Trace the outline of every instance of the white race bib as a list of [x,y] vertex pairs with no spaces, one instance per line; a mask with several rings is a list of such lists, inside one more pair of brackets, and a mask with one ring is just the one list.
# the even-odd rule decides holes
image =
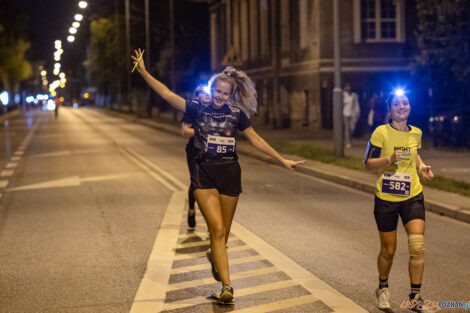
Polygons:
[[235,138],[233,137],[225,137],[212,135],[208,135],[205,151],[212,154],[218,154],[233,153],[235,150]]
[[401,196],[409,196],[411,187],[412,178],[410,174],[397,172],[384,172],[382,176],[381,175],[382,181],[382,192],[384,193]]

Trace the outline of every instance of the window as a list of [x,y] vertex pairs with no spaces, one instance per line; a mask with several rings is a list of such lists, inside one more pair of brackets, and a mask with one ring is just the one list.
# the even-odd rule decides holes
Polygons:
[[357,44],[362,41],[369,42],[405,42],[404,29],[404,0],[354,0],[354,12],[355,28],[354,40]]

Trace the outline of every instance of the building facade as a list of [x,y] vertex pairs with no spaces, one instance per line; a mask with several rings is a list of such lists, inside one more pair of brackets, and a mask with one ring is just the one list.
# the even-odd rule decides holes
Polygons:
[[[332,127],[333,54],[333,0],[212,0],[210,4],[211,70],[216,72],[231,64],[245,71],[256,83],[259,102],[259,112],[252,122],[268,124],[276,128],[301,127],[316,129]],[[355,92],[359,95],[362,112],[367,109],[367,100],[373,92],[386,94],[393,84],[405,82],[410,79],[410,62],[416,49],[416,41],[413,34],[416,17],[415,0],[340,0],[340,22],[342,82],[349,82]]]

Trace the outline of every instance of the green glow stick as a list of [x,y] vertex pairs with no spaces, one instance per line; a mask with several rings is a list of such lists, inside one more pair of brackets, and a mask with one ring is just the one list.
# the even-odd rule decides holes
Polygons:
[[131,72],[132,73],[133,73],[137,66],[139,62],[142,58],[143,54],[144,54],[145,50],[143,50],[137,62],[135,62],[135,64]]

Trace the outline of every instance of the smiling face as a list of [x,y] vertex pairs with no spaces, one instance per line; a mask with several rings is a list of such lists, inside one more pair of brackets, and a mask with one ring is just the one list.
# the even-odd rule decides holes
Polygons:
[[392,100],[392,101],[389,108],[392,120],[398,122],[402,122],[407,120],[411,110],[409,100],[406,96],[395,96]]
[[209,95],[204,92],[200,92],[198,95],[198,99],[203,105],[207,105],[210,104],[211,99]]
[[217,79],[215,82],[215,86],[212,87],[212,99],[215,106],[220,107],[224,105],[230,97],[232,93],[232,85],[228,82],[223,80]]

